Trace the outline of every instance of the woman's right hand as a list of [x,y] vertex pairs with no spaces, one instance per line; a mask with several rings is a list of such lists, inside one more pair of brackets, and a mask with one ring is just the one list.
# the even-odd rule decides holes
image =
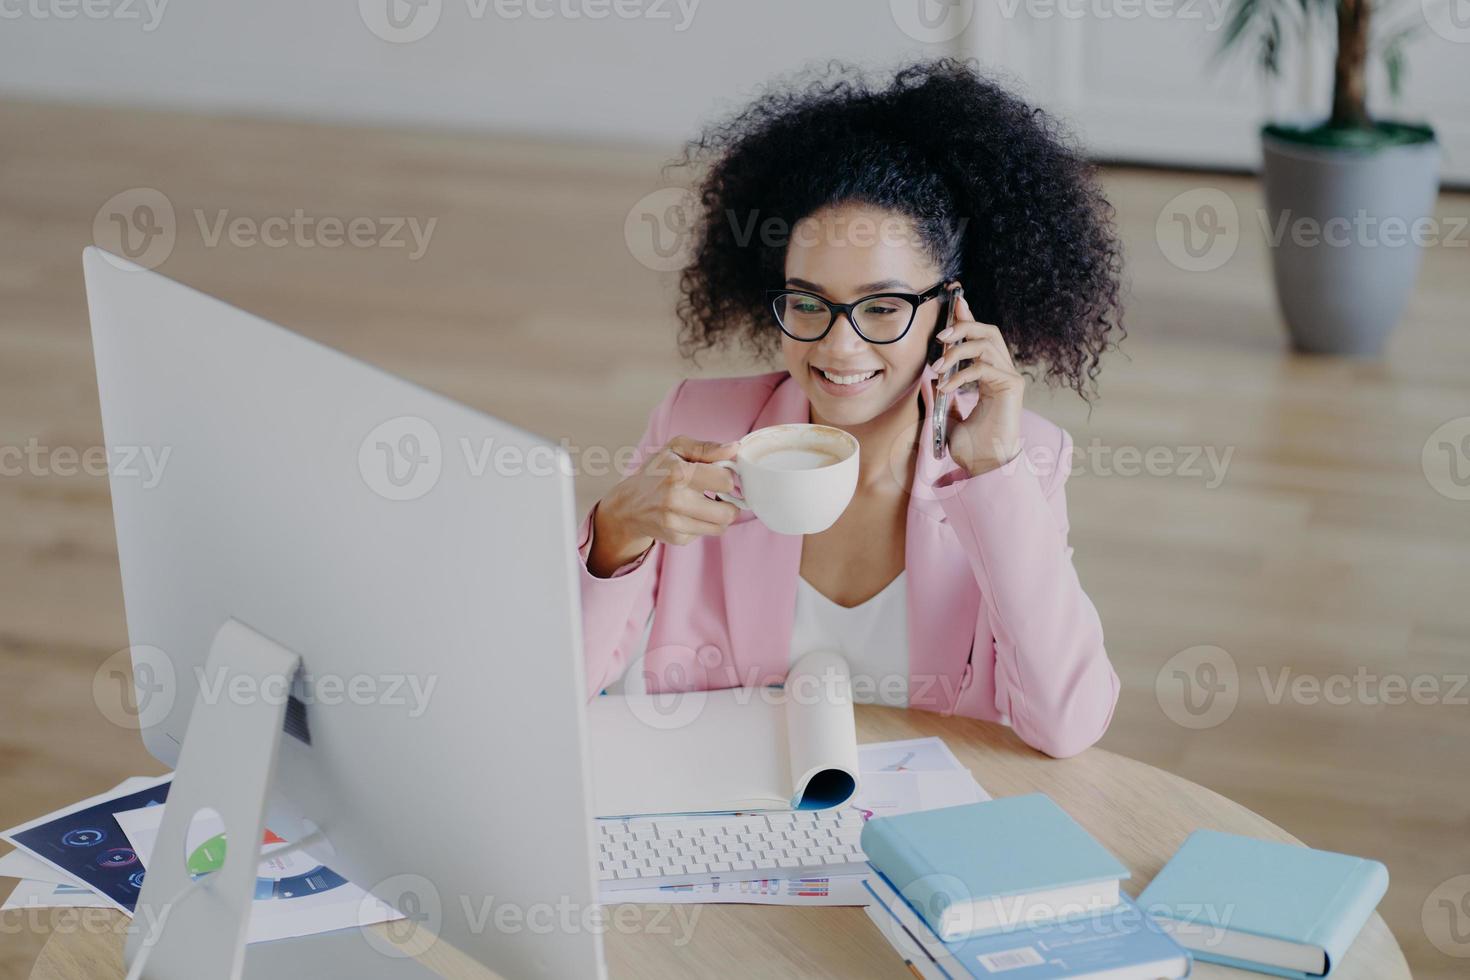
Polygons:
[[733,472],[714,463],[735,458],[737,446],[678,436],[644,460],[639,469],[616,485],[597,505],[593,520],[593,539],[586,566],[597,577],[609,577],[619,568],[643,555],[657,541],[682,546],[698,537],[722,534],[740,511],[735,505],[706,497],[706,492],[734,492]]

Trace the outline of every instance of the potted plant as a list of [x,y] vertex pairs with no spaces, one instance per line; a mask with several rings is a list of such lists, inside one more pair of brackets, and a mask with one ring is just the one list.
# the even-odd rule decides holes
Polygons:
[[1432,236],[1432,214],[1438,187],[1439,146],[1429,125],[1374,119],[1366,108],[1369,58],[1382,57],[1392,95],[1399,96],[1406,67],[1405,47],[1418,25],[1385,28],[1374,20],[1391,6],[1391,0],[1233,0],[1221,44],[1221,54],[1255,44],[1260,68],[1267,77],[1277,77],[1290,34],[1302,49],[1316,36],[1332,29],[1336,42],[1331,115],[1306,127],[1271,122],[1262,127],[1263,174],[1277,297],[1295,348],[1305,352],[1378,355],[1401,313],[1416,280],[1424,242]]

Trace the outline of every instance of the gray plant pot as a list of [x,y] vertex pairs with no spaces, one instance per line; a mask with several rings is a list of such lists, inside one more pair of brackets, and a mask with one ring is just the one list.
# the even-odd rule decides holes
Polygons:
[[1425,238],[1437,239],[1438,230],[1430,222],[1438,189],[1439,143],[1432,141],[1367,150],[1350,150],[1309,146],[1263,131],[1264,177],[1268,224],[1264,230],[1271,244],[1277,297],[1295,349],[1306,352],[1376,357],[1400,316],[1417,278]]

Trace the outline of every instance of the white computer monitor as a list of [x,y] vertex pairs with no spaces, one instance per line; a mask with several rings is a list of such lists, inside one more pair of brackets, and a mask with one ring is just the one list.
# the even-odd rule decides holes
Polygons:
[[[106,443],[120,566],[144,742],[157,759],[176,765],[201,688],[218,704],[233,697],[205,667],[223,625],[239,623],[301,659],[278,748],[268,825],[289,837],[320,829],[327,842],[311,851],[348,879],[397,904],[407,875],[437,890],[439,936],[505,977],[589,977],[603,974],[598,921],[583,913],[596,903],[583,710],[585,698],[574,548],[574,501],[568,456],[551,443],[95,248],[86,249],[84,266]],[[255,944],[245,957],[246,976],[396,975],[400,965],[352,932],[327,943]],[[520,918],[493,914],[505,903],[520,906]],[[154,465],[126,467],[150,451]],[[415,896],[416,915],[433,896]]]

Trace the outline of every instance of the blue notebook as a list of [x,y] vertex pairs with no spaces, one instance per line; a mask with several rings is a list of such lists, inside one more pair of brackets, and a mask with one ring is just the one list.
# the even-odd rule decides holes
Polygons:
[[1049,921],[1083,916],[1113,907],[1120,899],[1119,881],[1130,876],[1126,868],[1046,795],[1032,794],[869,820],[862,831],[861,845],[871,864],[899,891],[939,938],[946,941],[1004,931]]
[[1167,936],[1125,895],[1111,910],[1086,917],[946,943],[939,941],[895,892],[881,878],[874,877],[867,884],[878,908],[869,912],[876,922],[881,914],[889,919],[879,926],[920,975],[958,980],[965,977],[991,978],[1003,974],[1007,980],[1079,980],[1101,976],[1113,980],[1177,980],[1191,975],[1191,955]]
[[1327,976],[1340,961],[1386,891],[1389,877],[1386,867],[1377,861],[1202,829],[1193,833],[1137,900],[1181,944],[1191,949],[1199,959],[1290,978]]

